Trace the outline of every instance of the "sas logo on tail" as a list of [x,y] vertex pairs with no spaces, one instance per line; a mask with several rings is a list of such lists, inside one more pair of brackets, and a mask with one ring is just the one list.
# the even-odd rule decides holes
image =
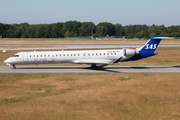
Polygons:
[[157,44],[146,44],[146,48],[144,49],[156,49],[157,48]]

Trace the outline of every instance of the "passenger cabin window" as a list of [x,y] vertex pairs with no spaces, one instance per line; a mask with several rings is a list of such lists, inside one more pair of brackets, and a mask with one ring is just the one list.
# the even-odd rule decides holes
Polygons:
[[58,56],[56,53],[56,58]]
[[42,55],[39,56],[42,57]]
[[95,54],[98,55],[98,53]]
[[46,55],[43,56],[46,57]]
[[106,54],[109,55],[109,53]]
[[113,53],[110,54],[113,55]]
[[37,56],[38,58],[38,55]]
[[31,58],[31,55],[30,56]]
[[76,54],[73,55],[76,56]]
[[32,56],[35,57],[35,55]]
[[69,56],[69,54],[66,55]]
[[61,53],[59,56],[61,57]]
[[80,56],[80,54],[77,55]]
[[94,56],[94,53],[91,55]]
[[101,53],[100,54],[101,56]]
[[105,53],[104,54],[105,56]]
[[66,54],[62,55],[65,56],[65,55]]

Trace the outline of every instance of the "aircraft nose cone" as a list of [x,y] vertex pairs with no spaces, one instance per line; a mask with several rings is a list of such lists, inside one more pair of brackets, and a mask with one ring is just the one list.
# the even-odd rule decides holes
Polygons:
[[7,60],[5,60],[4,63],[7,63]]
[[3,62],[5,63],[9,63],[10,61],[10,59],[7,59]]

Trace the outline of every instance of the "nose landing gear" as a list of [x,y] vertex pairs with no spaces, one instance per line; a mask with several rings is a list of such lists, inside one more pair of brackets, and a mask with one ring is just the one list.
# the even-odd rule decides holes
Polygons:
[[15,63],[14,65],[13,63],[13,68],[11,69],[16,69]]

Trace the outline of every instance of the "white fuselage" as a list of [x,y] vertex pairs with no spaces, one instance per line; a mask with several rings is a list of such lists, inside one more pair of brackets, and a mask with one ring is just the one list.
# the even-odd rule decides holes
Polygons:
[[116,62],[119,58],[119,61],[122,61],[128,57],[126,56],[124,56],[124,52],[123,49],[119,49],[121,50],[92,50],[66,51],[53,51],[35,52],[21,52],[16,54],[4,61],[5,63],[10,64],[35,64],[52,63],[70,63],[89,64],[108,64]]

